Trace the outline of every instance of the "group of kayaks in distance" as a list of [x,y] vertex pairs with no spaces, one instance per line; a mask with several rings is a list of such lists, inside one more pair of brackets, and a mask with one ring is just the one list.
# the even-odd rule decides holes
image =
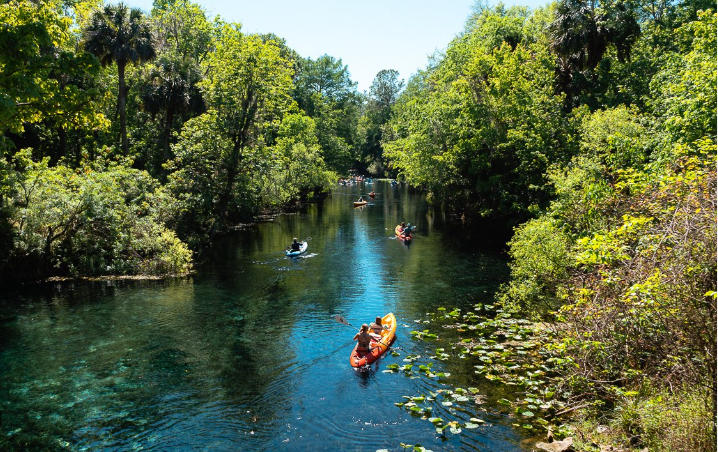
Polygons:
[[[354,336],[357,343],[350,356],[350,363],[352,367],[359,368],[369,365],[384,354],[395,338],[396,326],[396,320],[393,313],[389,313],[382,317],[377,317],[371,325],[363,324],[361,330]],[[302,242],[295,238],[285,252],[286,256],[291,257],[299,256],[307,252],[309,237]],[[417,227],[402,223],[394,228],[397,238],[405,242],[411,241],[412,237],[411,232]],[[367,205],[369,201],[362,196],[358,200],[353,202],[354,207]],[[338,315],[334,318],[341,323],[351,325]],[[367,195],[373,199],[376,195],[373,190]]]

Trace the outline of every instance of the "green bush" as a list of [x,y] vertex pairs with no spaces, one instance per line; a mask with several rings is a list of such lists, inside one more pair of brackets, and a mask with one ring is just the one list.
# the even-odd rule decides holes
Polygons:
[[633,411],[636,416],[635,421],[640,437],[640,442],[653,452],[681,452],[716,451],[716,441],[714,401],[708,390],[698,387],[692,387],[673,394],[667,391],[662,391],[652,394],[650,398],[637,401],[630,401],[634,406]]
[[532,314],[537,317],[557,309],[561,306],[559,284],[567,278],[572,262],[570,251],[571,241],[558,222],[546,215],[523,224],[515,229],[515,236],[510,240],[511,272],[511,283],[502,287],[499,298],[505,308]]
[[650,385],[638,394],[623,397],[613,411],[600,413],[609,415],[609,419],[597,417],[595,412],[586,411],[573,422],[573,434],[577,441],[577,450],[598,451],[601,446],[611,446],[619,450],[647,450],[651,452],[708,452],[716,450],[716,441],[714,401],[706,388],[696,387],[688,387],[682,388],[673,393],[668,388],[651,390]]
[[75,171],[63,164],[48,168],[47,159],[37,163],[31,160],[27,151],[21,151],[15,156],[14,167],[23,169],[14,173],[15,182],[13,191],[8,193],[10,219],[14,232],[14,242],[9,260],[18,269],[34,269],[33,274],[24,277],[123,275],[181,273],[187,272],[191,266],[191,253],[162,222],[155,214],[164,210],[156,205],[166,199],[158,195],[158,183],[145,172],[129,168],[125,162],[112,162],[96,163]]

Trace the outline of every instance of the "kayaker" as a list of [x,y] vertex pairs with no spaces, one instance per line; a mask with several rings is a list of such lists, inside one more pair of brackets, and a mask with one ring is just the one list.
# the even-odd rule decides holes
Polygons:
[[404,236],[408,236],[411,235],[411,225],[409,222],[405,228],[404,228],[403,232],[402,232]]
[[292,244],[290,245],[291,251],[299,251],[301,246],[301,244],[296,237],[293,240]]
[[370,326],[373,332],[378,335],[381,335],[382,332],[384,328],[383,329],[382,322],[382,317],[378,316],[377,316],[375,320]]
[[366,324],[362,324],[360,331],[354,336],[354,340],[358,341],[357,352],[370,352],[370,344],[372,340],[376,341],[380,340],[380,335],[378,338],[376,334],[369,333],[369,326]]
[[357,201],[360,202],[364,202],[364,200],[363,196],[360,196],[359,200]]

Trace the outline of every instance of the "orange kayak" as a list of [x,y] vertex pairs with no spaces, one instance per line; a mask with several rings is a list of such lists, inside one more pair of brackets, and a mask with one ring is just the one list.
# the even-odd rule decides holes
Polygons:
[[368,201],[357,201],[353,202],[354,207],[362,206],[368,204]]
[[405,241],[409,241],[413,238],[410,232],[408,235],[404,235],[401,230],[401,225],[397,225],[395,229],[395,233],[398,238]]
[[393,313],[389,313],[382,318],[382,326],[385,327],[381,334],[381,341],[372,341],[370,344],[370,352],[361,352],[357,351],[358,343],[352,352],[350,359],[350,363],[352,367],[361,367],[370,364],[375,361],[384,354],[391,344],[395,337],[396,325],[396,320]]

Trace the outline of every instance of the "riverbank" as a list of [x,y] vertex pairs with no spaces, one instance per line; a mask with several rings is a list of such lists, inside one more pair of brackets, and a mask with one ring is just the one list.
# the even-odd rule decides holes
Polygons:
[[514,419],[514,425],[534,433],[535,447],[539,450],[553,452],[574,451],[591,452],[706,451],[715,450],[715,406],[708,389],[697,387],[654,387],[648,377],[639,385],[614,382],[612,394],[592,392],[576,373],[575,361],[567,347],[572,340],[570,328],[560,322],[534,323],[506,312],[497,305],[478,304],[471,310],[441,308],[427,316],[430,329],[412,334],[415,340],[430,340],[445,335],[456,335],[453,350],[439,350],[432,359],[447,361],[466,360],[474,369],[476,386],[487,380],[509,392],[496,405],[504,407],[502,412]]

